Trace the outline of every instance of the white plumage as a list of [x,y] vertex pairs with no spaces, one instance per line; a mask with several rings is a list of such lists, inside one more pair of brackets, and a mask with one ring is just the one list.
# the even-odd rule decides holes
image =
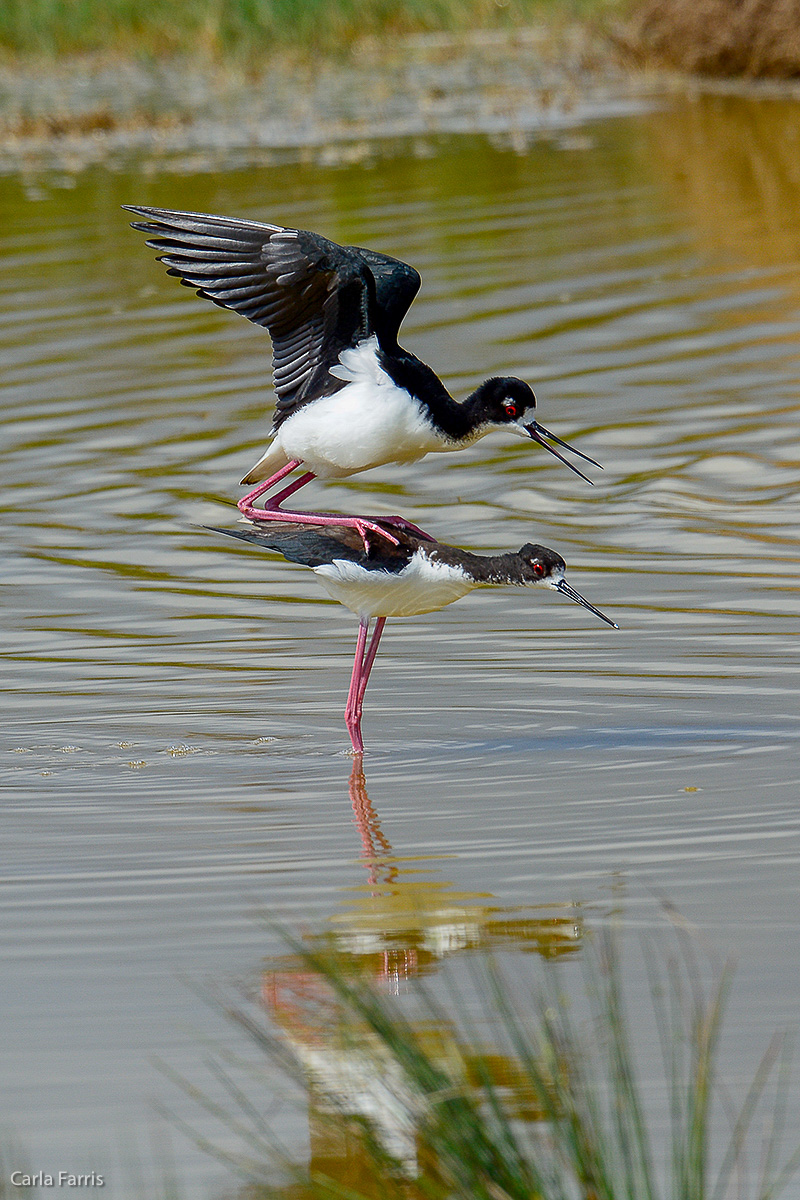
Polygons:
[[379,363],[377,339],[374,335],[339,354],[339,364],[330,369],[330,374],[347,381],[347,385],[332,395],[320,397],[310,404],[301,407],[280,425],[269,447],[247,478],[267,477],[292,460],[299,460],[319,478],[339,478],[390,462],[407,463],[418,461],[431,451],[458,450],[462,444],[447,438],[427,418],[419,402],[406,390],[397,385]]
[[[453,451],[469,445],[496,427],[535,441],[583,476],[551,443],[574,449],[535,421],[535,396],[526,381],[512,377],[489,377],[459,404],[430,367],[399,346],[399,329],[421,285],[419,273],[403,261],[370,249],[339,245],[311,231],[214,215],[130,206],[140,219],[132,224],[144,233],[169,272],[213,302],[236,312],[268,331],[272,340],[273,374],[277,403],[272,445],[240,482],[259,485],[238,502],[241,514],[255,521],[279,520],[290,514],[280,511],[282,502],[313,478],[339,478],[390,462],[410,464],[435,451]],[[303,465],[302,482],[294,480],[256,507],[254,503]],[[305,523],[329,525],[329,513],[293,514]],[[382,536],[372,522],[348,516],[348,526]],[[337,379],[346,385],[330,395]]]
[[320,581],[332,597],[354,612],[362,621],[377,617],[394,617],[411,616],[439,610],[465,595],[479,585],[460,567],[432,560],[419,549],[400,572],[367,569],[354,562],[341,559],[313,568]]

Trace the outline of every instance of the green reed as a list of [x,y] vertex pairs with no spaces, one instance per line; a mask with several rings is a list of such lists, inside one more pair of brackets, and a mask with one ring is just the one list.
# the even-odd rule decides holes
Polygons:
[[[304,1039],[272,1030],[256,1008],[226,1007],[227,1014],[299,1087],[331,1145],[346,1146],[347,1170],[320,1154],[301,1166],[278,1144],[262,1108],[218,1061],[212,1069],[226,1099],[212,1101],[204,1091],[166,1070],[176,1083],[226,1127],[226,1147],[200,1137],[181,1121],[171,1118],[249,1181],[240,1196],[252,1200],[285,1197],[295,1200],[559,1200],[721,1200],[734,1194],[742,1200],[774,1200],[800,1165],[800,1146],[781,1157],[788,1092],[789,1044],[785,1035],[772,1038],[742,1099],[734,1106],[718,1078],[718,1042],[731,980],[731,965],[701,970],[693,940],[679,928],[665,956],[661,941],[644,948],[650,982],[652,1041],[659,1044],[664,1073],[656,1088],[643,1089],[637,1065],[640,1059],[627,1010],[619,936],[603,928],[586,942],[580,981],[556,965],[542,962],[534,993],[523,1000],[490,958],[478,969],[481,1026],[491,1028],[502,1049],[482,1049],[463,998],[451,995],[446,1006],[421,985],[415,988],[422,1018],[406,1016],[394,998],[366,979],[353,977],[334,956],[310,951],[296,939],[287,938],[305,982],[317,993],[310,1013],[297,1026],[325,1030],[325,1046],[338,1046],[339,1064],[351,1064],[356,1095],[360,1081],[385,1080],[397,1128],[413,1132],[413,1166],[389,1147],[381,1126],[328,1088],[320,1107],[320,1080],[301,1051]],[[654,1108],[662,1118],[657,1138],[652,1131]],[[231,1134],[242,1148],[230,1151]]]
[[287,48],[341,50],[367,35],[387,39],[412,32],[519,26],[556,7],[566,11],[587,4],[590,0],[4,0],[0,7],[0,48],[22,55],[52,55],[104,51],[126,54],[165,55],[200,53],[214,57],[259,55]]
[[34,1169],[31,1165],[30,1158],[25,1149],[15,1138],[4,1130],[0,1134],[0,1200],[27,1200],[31,1200],[35,1194],[33,1187],[12,1183],[11,1178],[14,1172],[21,1172],[30,1177],[34,1174]]

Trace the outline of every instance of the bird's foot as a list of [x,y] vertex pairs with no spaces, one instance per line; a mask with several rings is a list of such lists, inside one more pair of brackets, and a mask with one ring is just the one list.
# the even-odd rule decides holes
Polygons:
[[329,526],[336,526],[355,529],[362,540],[365,553],[369,554],[372,547],[371,538],[383,538],[393,545],[399,545],[399,541],[389,530],[378,522],[382,519],[340,515],[333,513],[306,513],[283,510],[276,506],[257,508],[240,501],[237,507],[245,518],[256,523],[275,521],[304,525]]
[[395,515],[393,516],[382,516],[376,519],[382,524],[387,525],[412,534],[425,540],[432,541],[436,540],[434,537],[419,527],[402,516]]
[[393,545],[399,545],[399,540],[380,524],[373,521],[361,518],[351,518],[347,520],[342,520],[342,524],[352,525],[358,532],[362,539],[365,553],[369,555],[371,548],[369,534],[380,536],[387,540]]

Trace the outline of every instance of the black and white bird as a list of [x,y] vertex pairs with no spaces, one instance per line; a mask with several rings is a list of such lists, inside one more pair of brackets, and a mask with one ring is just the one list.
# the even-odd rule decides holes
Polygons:
[[[280,504],[314,478],[340,478],[387,463],[412,464],[431,452],[458,451],[499,427],[540,444],[589,482],[549,441],[599,465],[535,421],[535,396],[528,383],[514,377],[488,378],[464,402],[456,402],[431,368],[398,345],[399,327],[421,285],[418,271],[399,260],[369,249],[339,245],[312,232],[246,220],[137,206],[123,206],[143,219],[132,226],[149,235],[147,245],[157,251],[168,272],[212,302],[237,312],[268,330],[272,341],[276,406],[270,446],[241,483],[258,485],[239,501],[239,509],[249,520],[290,520],[300,523],[341,526],[343,521],[360,532],[366,549],[369,533],[394,542],[387,525],[422,533],[400,517],[374,519],[282,510]],[[255,507],[255,503],[301,465],[306,472]]]
[[[212,530],[281,553],[287,560],[311,567],[329,594],[360,618],[355,658],[344,717],[355,753],[363,752],[361,723],[364,694],[387,618],[419,615],[441,609],[480,586],[531,585],[544,584],[581,605],[615,629],[619,627],[570,586],[565,579],[566,563],[558,553],[541,545],[525,544],[519,551],[495,555],[478,555],[393,526],[393,539],[365,551],[359,531],[340,522],[318,529],[295,521]],[[371,638],[367,644],[370,621],[376,618]]]

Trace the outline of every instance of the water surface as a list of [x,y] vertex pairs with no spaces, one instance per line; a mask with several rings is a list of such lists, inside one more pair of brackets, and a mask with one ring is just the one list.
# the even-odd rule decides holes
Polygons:
[[[533,142],[460,137],[372,145],[355,163],[318,155],[226,172],[170,161],[0,179],[4,581],[4,953],[4,1117],[37,1169],[104,1170],[113,1195],[126,1195],[120,1159],[148,1155],[152,1097],[176,1098],[150,1061],[157,1054],[190,1077],[202,1057],[201,1036],[232,1037],[185,981],[256,978],[276,939],[256,916],[345,930],[347,945],[408,962],[410,927],[428,965],[481,940],[491,913],[519,911],[518,945],[541,917],[571,929],[623,899],[632,925],[658,923],[654,896],[666,896],[739,966],[725,1065],[736,1085],[773,1028],[797,1023],[800,974],[797,643],[800,327],[800,110],[790,102],[711,97]],[[355,620],[321,593],[309,572],[205,532],[202,525],[234,523],[237,482],[265,445],[270,407],[267,335],[168,280],[118,207],[126,202],[226,213],[299,225],[410,260],[424,279],[403,338],[461,396],[490,374],[520,374],[536,388],[542,422],[605,464],[592,489],[537,449],[495,434],[464,453],[305,489],[308,506],[403,514],[452,543],[496,552],[538,540],[565,555],[572,584],[621,624],[617,633],[552,593],[485,591],[435,615],[388,624],[364,719],[368,796],[392,855],[411,864],[378,904],[354,810],[343,710]],[[215,1195],[221,1169],[177,1138],[178,1173],[191,1195]],[[411,906],[428,914],[421,924],[398,918]]]

